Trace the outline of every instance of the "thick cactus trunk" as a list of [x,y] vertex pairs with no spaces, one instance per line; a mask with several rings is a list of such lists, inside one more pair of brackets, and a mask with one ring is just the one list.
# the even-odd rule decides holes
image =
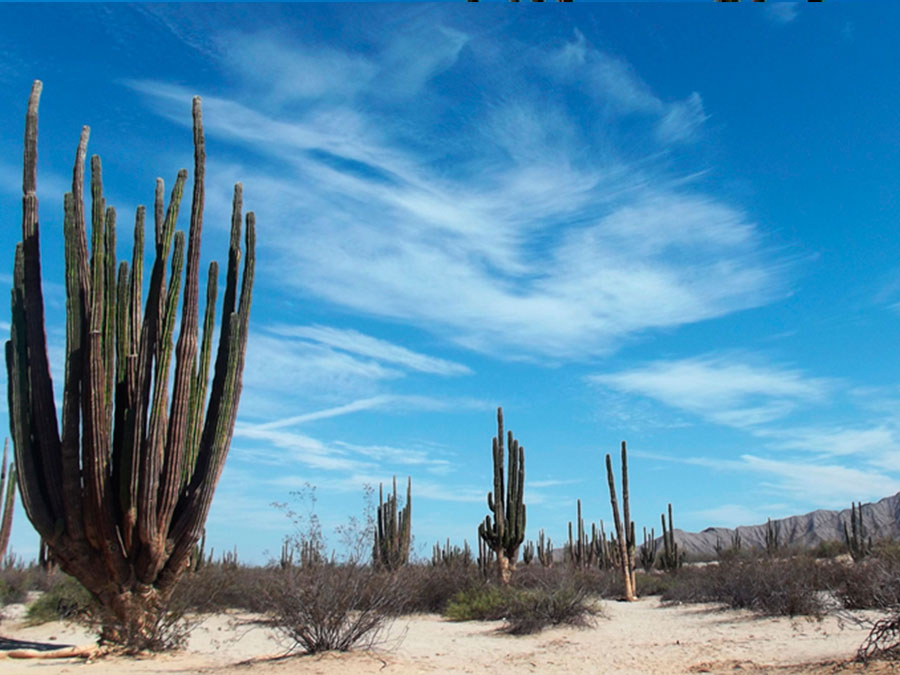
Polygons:
[[[217,265],[210,264],[202,339],[198,344],[199,250],[202,226],[205,154],[200,99],[193,99],[194,177],[189,234],[174,231],[188,172],[179,172],[167,209],[164,204],[162,180],[157,181],[153,243],[155,251],[146,304],[142,305],[145,208],[137,209],[131,263],[115,261],[116,212],[104,202],[100,158],[90,158],[91,211],[88,217],[83,198],[88,127],[83,129],[76,153],[71,192],[65,195],[64,225],[67,299],[66,352],[60,433],[47,354],[41,281],[36,189],[37,113],[42,83],[34,83],[26,119],[22,242],[16,250],[12,299],[12,337],[6,344],[11,426],[23,503],[27,514],[63,570],[76,577],[101,602],[109,617],[102,637],[134,647],[153,646],[151,616],[165,605],[199,538],[230,443],[240,394],[254,266],[255,220],[248,212],[243,278],[238,289],[242,211],[240,183],[235,188],[229,265],[212,389],[206,396],[215,306]],[[172,350],[183,268],[185,272],[179,338]],[[168,385],[174,350],[174,382]],[[86,220],[91,218],[90,252]]]

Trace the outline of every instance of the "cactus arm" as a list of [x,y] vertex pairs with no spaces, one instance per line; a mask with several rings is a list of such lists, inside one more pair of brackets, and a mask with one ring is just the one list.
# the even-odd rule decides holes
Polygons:
[[190,390],[196,368],[198,323],[200,247],[203,220],[205,165],[205,144],[202,122],[202,115],[199,98],[195,98],[192,103],[194,154],[194,178],[180,331],[176,351],[176,363],[172,394],[172,400],[166,444],[158,519],[158,529],[166,529],[169,523],[182,487],[182,478],[187,451],[186,440],[189,420]]
[[7,472],[8,464],[9,438],[7,437],[4,442],[2,461],[0,468],[0,506],[0,560],[5,558],[11,531],[15,498],[16,475],[15,464],[11,465]]
[[[55,523],[62,514],[62,470],[60,458],[60,441],[44,325],[44,307],[41,289],[41,270],[38,215],[38,200],[36,195],[37,157],[37,112],[43,84],[36,80],[29,99],[26,121],[23,180],[22,259],[22,282],[24,338],[28,348],[22,363],[24,373],[29,380],[29,397],[27,404],[31,410],[31,432],[36,441],[34,450],[39,454],[42,477],[42,489],[51,521]],[[19,471],[28,471],[27,467],[20,465]]]

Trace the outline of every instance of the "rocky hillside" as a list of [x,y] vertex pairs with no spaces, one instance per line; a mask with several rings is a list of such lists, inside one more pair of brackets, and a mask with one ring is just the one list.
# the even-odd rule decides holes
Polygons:
[[[841,511],[819,510],[805,514],[772,521],[776,528],[779,545],[811,548],[823,541],[844,540],[843,523],[850,523],[850,508]],[[876,540],[883,538],[900,539],[900,492],[877,502],[862,505],[862,516],[867,535]],[[715,556],[717,544],[726,549],[730,547],[736,529],[722,528],[708,528],[700,532],[685,532],[676,528],[675,533],[676,542],[685,553],[692,556]],[[737,527],[743,548],[765,548],[766,523],[757,525]]]

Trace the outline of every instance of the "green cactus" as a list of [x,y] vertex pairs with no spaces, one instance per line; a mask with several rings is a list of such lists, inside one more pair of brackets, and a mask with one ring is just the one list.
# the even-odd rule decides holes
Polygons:
[[674,530],[672,510],[672,506],[670,502],[668,505],[668,525],[665,514],[661,514],[661,520],[663,531],[663,544],[664,548],[663,553],[660,559],[660,568],[669,571],[676,570],[682,566],[683,556],[674,538]]
[[542,566],[546,568],[552,568],[553,564],[553,550],[551,538],[545,538],[545,534],[543,528],[538,533],[537,550],[538,558]]
[[411,476],[408,481],[406,502],[402,510],[398,510],[397,482],[396,475],[393,479],[393,494],[388,496],[386,501],[383,496],[383,486],[379,484],[379,504],[377,509],[376,524],[374,535],[373,560],[375,564],[385,569],[393,571],[406,564],[409,558],[411,531]]
[[653,527],[648,535],[646,527],[643,527],[643,543],[640,549],[640,562],[641,566],[645,572],[649,572],[653,567],[656,560],[658,548],[658,544]]
[[[137,209],[132,259],[115,266],[116,213],[104,200],[99,157],[90,158],[92,207],[87,214],[83,198],[88,127],[83,127],[75,158],[72,189],[63,199],[67,310],[61,420],[57,416],[46,346],[36,194],[37,121],[41,82],[34,82],[26,116],[22,241],[16,249],[10,339],[6,344],[11,427],[23,507],[63,570],[80,580],[106,611],[101,639],[135,648],[152,648],[156,616],[184,571],[203,527],[232,437],[241,388],[255,260],[255,217],[247,213],[243,277],[240,283],[242,189],[235,185],[230,248],[219,341],[210,391],[207,395],[216,296],[217,264],[210,264],[202,338],[198,344],[198,307],[205,154],[200,98],[193,100],[194,179],[189,234],[174,231],[188,172],[180,170],[166,211],[161,178],[156,181],[154,259],[143,305],[144,206]],[[180,321],[176,321],[183,270],[185,274]],[[86,223],[92,222],[89,253]],[[175,323],[181,326],[173,349]],[[174,351],[174,380],[169,379]]]
[[457,566],[467,567],[473,563],[472,552],[466,540],[462,548],[451,544],[448,537],[443,549],[439,543],[434,544],[432,556],[432,565],[437,566],[442,565],[450,567]]
[[524,540],[526,517],[526,508],[523,502],[524,478],[524,449],[514,437],[512,431],[508,431],[508,478],[504,484],[504,436],[502,408],[498,408],[497,414],[498,432],[492,443],[494,490],[487,495],[488,507],[493,514],[493,522],[490,515],[478,527],[479,536],[496,555],[498,577],[503,584],[508,584],[517,561],[519,548]]
[[9,438],[5,438],[2,460],[2,467],[0,467],[0,500],[0,560],[5,559],[10,537],[14,510],[17,478],[15,464],[8,465]]
[[525,565],[530,565],[533,560],[535,556],[535,546],[534,542],[529,540],[524,545],[522,548],[522,560]]
[[620,570],[623,576],[626,601],[634,601],[636,597],[635,587],[634,552],[634,525],[630,517],[626,442],[621,443],[622,483],[624,522],[620,515],[617,498],[611,456],[606,454],[606,463],[609,493],[614,522],[616,530],[617,560],[616,565]]
[[776,555],[779,549],[779,543],[780,527],[778,522],[773,523],[771,519],[767,519],[765,538],[765,547],[767,555],[771,557]]
[[592,539],[588,540],[582,516],[581,500],[577,499],[577,539],[573,540],[573,525],[570,520],[568,527],[569,538],[566,550],[570,563],[574,568],[585,569],[592,567],[597,560],[600,547],[597,546],[597,536],[596,525],[592,529]]
[[867,531],[865,527],[861,508],[862,506],[861,502],[855,504],[851,502],[851,509],[850,528],[848,529],[847,524],[842,521],[845,539],[849,553],[854,561],[858,561],[868,556],[872,550],[872,538],[867,536]]

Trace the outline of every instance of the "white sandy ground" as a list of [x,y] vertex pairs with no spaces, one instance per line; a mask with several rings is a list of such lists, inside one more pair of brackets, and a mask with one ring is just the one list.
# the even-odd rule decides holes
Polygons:
[[[419,615],[397,619],[385,636],[386,642],[372,652],[338,653],[282,659],[270,659],[286,650],[271,629],[254,622],[255,615],[234,613],[212,615],[193,631],[186,651],[143,658],[107,657],[87,662],[78,659],[28,660],[0,658],[0,674],[54,675],[64,673],[95,675],[158,673],[221,673],[253,675],[275,673],[338,675],[429,673],[567,673],[802,672],[855,672],[860,668],[847,663],[867,633],[867,629],[828,615],[823,621],[782,618],[761,618],[744,611],[722,610],[710,605],[662,606],[655,596],[632,603],[602,602],[603,614],[591,628],[553,628],[533,636],[515,637],[497,633],[500,622],[451,623],[435,615]],[[29,628],[21,622],[22,609],[8,607],[0,635],[12,639],[80,645],[90,644],[94,637],[77,626],[57,622]],[[865,672],[887,672],[892,666],[884,663]]]

